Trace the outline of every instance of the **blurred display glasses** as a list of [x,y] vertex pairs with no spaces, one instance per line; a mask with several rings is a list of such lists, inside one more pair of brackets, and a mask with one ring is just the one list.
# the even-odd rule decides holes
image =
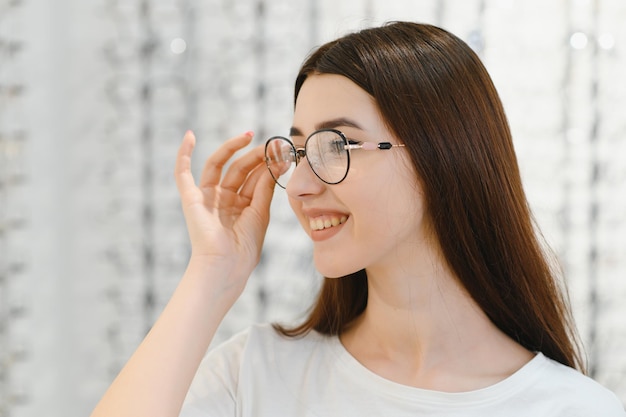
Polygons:
[[350,140],[340,131],[333,129],[322,129],[314,132],[307,138],[303,147],[297,148],[290,139],[280,136],[269,138],[265,146],[265,160],[268,168],[274,180],[280,187],[285,188],[291,176],[301,159],[305,157],[315,175],[326,184],[338,184],[346,178],[350,167],[351,152],[357,150],[387,150],[399,147],[404,147],[404,144],[393,144],[389,142],[365,142]]

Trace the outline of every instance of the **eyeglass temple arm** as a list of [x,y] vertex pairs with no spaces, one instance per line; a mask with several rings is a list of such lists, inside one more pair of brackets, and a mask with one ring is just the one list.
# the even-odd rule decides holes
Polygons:
[[359,144],[349,144],[345,146],[345,149],[353,149],[374,150],[378,149],[385,150],[390,149],[394,147],[404,147],[404,144],[393,144],[389,142],[381,142],[377,143],[373,142],[364,142]]

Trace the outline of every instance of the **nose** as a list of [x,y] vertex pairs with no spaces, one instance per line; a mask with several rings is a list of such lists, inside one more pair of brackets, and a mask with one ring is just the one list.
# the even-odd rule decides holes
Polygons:
[[314,173],[305,156],[301,157],[290,178],[286,186],[286,192],[290,198],[298,199],[302,199],[319,194],[324,191],[325,185]]

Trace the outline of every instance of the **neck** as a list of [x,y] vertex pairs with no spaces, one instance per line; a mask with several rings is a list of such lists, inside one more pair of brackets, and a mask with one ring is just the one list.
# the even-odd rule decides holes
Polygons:
[[382,376],[401,383],[442,390],[463,390],[489,385],[511,374],[530,359],[531,354],[502,333],[490,320],[464,289],[453,274],[440,263],[435,267],[403,270],[421,270],[420,276],[409,276],[393,270],[368,270],[368,302],[366,310],[341,337],[345,347],[364,365]]

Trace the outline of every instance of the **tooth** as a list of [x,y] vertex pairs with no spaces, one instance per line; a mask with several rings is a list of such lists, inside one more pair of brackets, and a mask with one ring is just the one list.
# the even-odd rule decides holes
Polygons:
[[326,216],[315,218],[309,219],[309,225],[311,230],[321,230],[337,226],[346,222],[348,217],[347,215],[344,215],[340,217],[331,216],[327,217]]

